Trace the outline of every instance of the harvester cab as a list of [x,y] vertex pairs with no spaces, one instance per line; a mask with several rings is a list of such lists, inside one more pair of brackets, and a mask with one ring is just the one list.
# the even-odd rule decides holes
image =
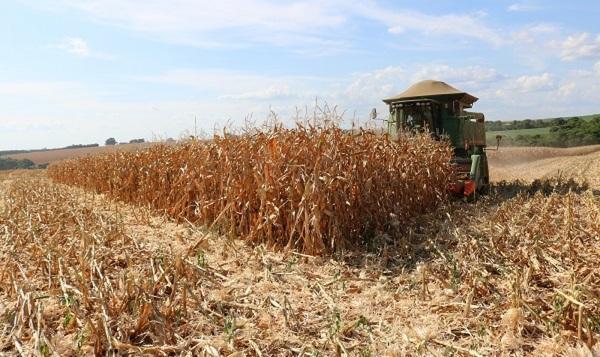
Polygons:
[[488,161],[485,151],[486,143],[484,117],[482,113],[469,112],[465,110],[471,107],[478,98],[457,89],[441,81],[425,80],[417,83],[398,95],[384,100],[389,107],[388,133],[393,136],[397,135],[401,132],[429,132],[436,140],[447,139],[454,149],[453,163],[456,168],[457,177],[448,189],[452,192],[472,198],[478,193],[486,191],[489,187],[489,178]]

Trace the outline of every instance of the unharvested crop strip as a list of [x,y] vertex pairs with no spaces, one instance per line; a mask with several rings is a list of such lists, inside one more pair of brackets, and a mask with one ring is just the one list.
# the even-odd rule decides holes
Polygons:
[[238,136],[228,135],[216,136],[210,141],[192,141],[175,146],[159,145],[137,152],[116,152],[101,156],[81,158],[52,165],[48,172],[55,181],[95,191],[125,202],[152,207],[165,212],[180,221],[187,220],[196,224],[210,226],[216,223],[221,233],[280,248],[291,248],[311,254],[321,254],[345,247],[359,245],[374,234],[402,226],[409,219],[439,205],[446,197],[445,190],[452,176],[451,150],[446,143],[433,140],[426,135],[408,136],[393,140],[388,137],[364,131],[352,134],[334,126],[317,127],[297,125],[293,130],[276,126],[270,129]]

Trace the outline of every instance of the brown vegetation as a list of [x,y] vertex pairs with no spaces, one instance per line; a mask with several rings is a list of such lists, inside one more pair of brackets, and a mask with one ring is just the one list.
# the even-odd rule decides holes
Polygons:
[[167,213],[180,221],[187,220],[196,224],[219,227],[221,232],[255,243],[296,249],[311,254],[319,254],[350,246],[357,246],[377,232],[397,229],[411,217],[422,214],[439,205],[446,197],[446,188],[452,176],[450,161],[451,150],[447,145],[424,136],[403,137],[397,141],[367,132],[350,135],[335,127],[303,127],[299,125],[294,130],[275,127],[267,131],[235,136],[226,135],[207,142],[192,141],[181,146],[156,146],[135,153],[123,152],[59,163],[49,167],[49,176],[56,181],[107,194],[112,198],[139,205],[147,205]]

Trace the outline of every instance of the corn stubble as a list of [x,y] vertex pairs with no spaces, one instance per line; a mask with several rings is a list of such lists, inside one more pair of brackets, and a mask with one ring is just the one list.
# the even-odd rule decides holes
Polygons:
[[125,225],[119,212],[105,208],[99,210],[95,200],[46,181],[23,179],[11,184],[5,198],[7,206],[0,218],[0,225],[3,229],[0,255],[4,262],[0,272],[0,311],[3,329],[0,339],[0,351],[23,355],[51,356],[102,355],[119,350],[150,354],[159,352],[154,348],[137,348],[151,341],[162,346],[161,354],[173,352],[168,346],[176,340],[174,332],[182,323],[186,310],[187,299],[195,296],[187,296],[185,290],[199,281],[212,278],[210,273],[200,271],[198,267],[181,256],[157,252],[146,242],[139,242],[124,230]]
[[128,354],[139,355],[261,356],[336,355],[385,356],[426,355],[528,355],[595,356],[600,350],[600,198],[591,191],[581,191],[573,185],[558,186],[552,182],[530,186],[518,183],[496,187],[497,192],[475,204],[453,203],[432,213],[411,219],[401,241],[408,246],[414,260],[392,246],[375,253],[354,252],[339,261],[291,253],[282,253],[213,235],[186,223],[179,225],[154,215],[156,211],[117,203],[85,191],[49,182],[43,175],[32,180],[27,173],[0,183],[0,328],[0,354],[59,356]]
[[118,152],[102,156],[77,159],[52,165],[47,173],[54,181],[106,194],[111,198],[138,205],[147,205],[165,212],[180,221],[186,220],[201,225],[218,227],[221,232],[254,243],[263,243],[273,247],[299,250],[309,254],[321,254],[357,245],[374,232],[388,231],[405,223],[408,219],[437,207],[446,198],[446,188],[452,173],[450,162],[451,150],[446,144],[432,140],[424,135],[402,137],[397,140],[363,131],[351,135],[332,125],[320,126],[298,126],[289,130],[276,125],[269,130],[249,132],[242,135],[221,135],[208,142],[193,141],[177,146],[156,146],[140,152]]

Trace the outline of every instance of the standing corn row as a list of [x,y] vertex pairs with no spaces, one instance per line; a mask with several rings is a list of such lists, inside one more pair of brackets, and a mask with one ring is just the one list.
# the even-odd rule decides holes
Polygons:
[[451,150],[445,143],[435,141],[424,135],[404,137],[397,141],[367,132],[351,135],[336,127],[315,128],[298,125],[293,130],[276,127],[262,132],[237,136],[218,136],[207,142],[193,141],[174,146],[158,145],[139,152],[117,152],[101,156],[81,158],[52,165],[48,173],[55,181],[105,193],[111,197],[129,203],[149,205],[165,212],[177,219],[185,219],[198,224],[211,225],[217,218],[220,231],[257,243],[264,243],[281,248],[295,248],[311,254],[322,254],[345,246],[358,244],[369,232],[386,231],[393,222],[395,226],[436,206],[446,197],[445,189],[452,175]]

